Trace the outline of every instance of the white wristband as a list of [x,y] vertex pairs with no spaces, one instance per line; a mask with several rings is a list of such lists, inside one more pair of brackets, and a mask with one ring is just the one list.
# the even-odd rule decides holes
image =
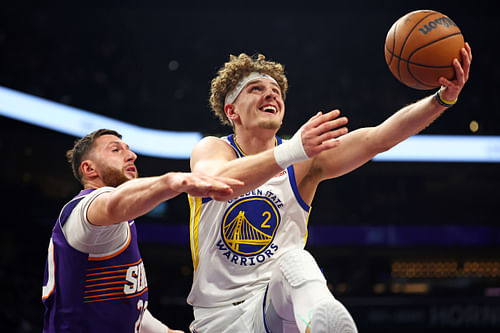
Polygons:
[[299,129],[295,134],[290,140],[286,141],[274,148],[274,155],[276,163],[283,169],[285,169],[289,166],[295,163],[302,161],[308,160],[309,158],[304,150],[301,137],[301,132]]

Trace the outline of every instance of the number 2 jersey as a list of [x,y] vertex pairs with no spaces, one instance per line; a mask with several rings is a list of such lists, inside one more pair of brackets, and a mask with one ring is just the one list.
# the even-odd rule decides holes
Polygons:
[[[194,278],[191,291],[188,297],[188,303],[196,307],[214,307],[238,303],[265,289],[270,279],[274,265],[281,254],[292,249],[304,248],[307,235],[307,224],[310,208],[299,195],[295,179],[294,168],[291,166],[254,190],[228,201],[222,202],[206,198],[198,198],[188,197],[190,205],[190,232],[191,248],[194,271]],[[231,145],[239,158],[245,156],[232,136],[221,138]],[[281,139],[276,138],[276,144],[281,144]]]
[[85,189],[64,206],[55,224],[49,244],[42,291],[42,299],[45,309],[43,333],[66,332],[114,332],[118,333],[129,332],[139,332],[142,315],[147,307],[148,291],[144,267],[138,247],[136,230],[134,221],[123,222],[112,226],[93,226],[86,220],[86,211],[91,201],[100,194],[113,188]]

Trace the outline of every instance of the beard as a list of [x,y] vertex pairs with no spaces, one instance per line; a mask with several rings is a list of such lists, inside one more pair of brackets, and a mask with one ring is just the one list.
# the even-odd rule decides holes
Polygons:
[[264,129],[276,130],[280,129],[281,125],[281,123],[274,120],[264,120],[259,123],[259,126]]
[[[106,167],[102,170],[101,175],[103,183],[107,186],[116,187],[128,181],[132,179],[128,176],[122,171],[118,169],[111,167]],[[134,178],[135,178],[139,177],[138,176],[137,172]]]

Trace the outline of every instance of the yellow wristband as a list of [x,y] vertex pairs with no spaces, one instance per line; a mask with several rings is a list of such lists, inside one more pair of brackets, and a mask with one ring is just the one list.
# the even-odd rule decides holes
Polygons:
[[435,95],[436,99],[440,105],[447,107],[450,107],[457,103],[458,98],[454,99],[456,100],[450,101],[446,100],[441,97],[440,90],[438,90]]

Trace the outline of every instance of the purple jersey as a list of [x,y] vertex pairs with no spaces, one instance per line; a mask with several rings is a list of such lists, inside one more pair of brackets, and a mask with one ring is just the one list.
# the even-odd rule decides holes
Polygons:
[[147,306],[148,290],[144,267],[138,247],[136,231],[134,221],[129,221],[129,237],[127,245],[117,252],[106,257],[92,257],[87,253],[80,252],[69,245],[63,233],[63,226],[77,204],[82,200],[84,196],[94,190],[93,189],[83,191],[69,202],[63,209],[54,227],[49,245],[49,254],[46,262],[42,300],[45,307],[44,326],[43,333],[68,332],[115,332],[119,333],[130,332],[139,332],[142,316]]

